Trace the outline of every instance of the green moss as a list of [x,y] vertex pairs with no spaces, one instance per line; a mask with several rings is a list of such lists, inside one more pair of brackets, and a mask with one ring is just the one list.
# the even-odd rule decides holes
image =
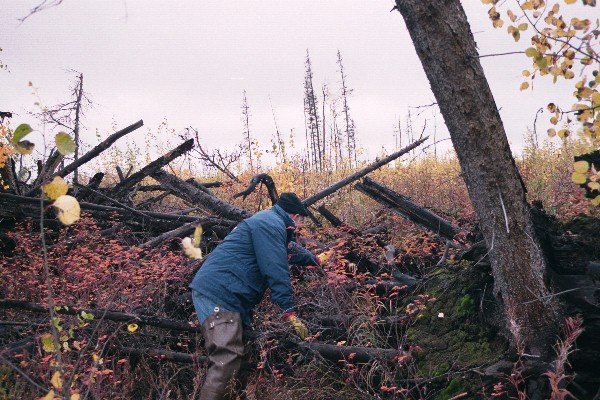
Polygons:
[[446,362],[441,362],[437,367],[434,372],[434,376],[440,376],[447,372],[450,368],[450,365]]
[[435,400],[448,400],[452,397],[457,394],[464,388],[459,379],[455,378],[449,382],[449,383],[435,398]]
[[455,310],[457,315],[457,316],[461,317],[470,315],[475,312],[475,302],[473,298],[468,294],[466,294],[459,300]]
[[[491,276],[488,271],[481,271],[466,263],[460,264],[447,269],[442,273],[430,279],[424,291],[436,301],[428,302],[426,310],[421,313],[428,318],[416,319],[406,333],[407,342],[412,345],[418,345],[423,350],[415,356],[416,376],[423,378],[438,376],[455,371],[493,362],[501,358],[506,346],[504,341],[498,338],[487,324],[479,319],[476,305],[480,301],[472,295],[479,293],[486,284],[491,285]],[[405,302],[410,303],[415,298],[408,298]],[[468,386],[462,388],[468,391]]]

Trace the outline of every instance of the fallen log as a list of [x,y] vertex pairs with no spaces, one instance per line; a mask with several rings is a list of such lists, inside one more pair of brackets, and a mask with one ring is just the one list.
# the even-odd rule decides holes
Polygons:
[[339,227],[345,224],[337,217],[326,208],[325,205],[320,205],[317,209],[321,215],[335,227]]
[[109,348],[109,352],[119,354],[138,357],[149,357],[158,359],[160,361],[164,361],[182,363],[192,364],[207,361],[207,357],[194,354],[158,349],[150,349],[152,348],[143,349],[121,346],[113,346]]
[[88,162],[110,147],[115,142],[120,138],[134,131],[143,126],[143,121],[141,120],[111,135],[106,139],[91,150],[82,156],[77,160],[58,171],[56,175],[64,177],[75,171],[79,167]]
[[[111,146],[115,142],[120,138],[130,133],[143,126],[143,121],[141,120],[113,134],[82,156],[70,164],[66,166],[54,174],[58,176],[64,177],[75,171],[78,168],[96,157]],[[53,175],[53,171],[58,165],[62,161],[63,157],[59,152],[53,152],[47,161],[41,174],[34,182],[33,187],[26,192],[25,195],[30,195],[36,191],[49,177]]]
[[159,203],[164,199],[170,195],[171,195],[171,192],[167,190],[160,194],[161,195],[154,196],[139,203],[135,206],[139,209],[144,209],[149,207],[156,203]]
[[247,196],[253,192],[260,183],[264,184],[267,188],[270,199],[273,205],[278,201],[278,195],[277,190],[275,184],[273,180],[269,175],[265,173],[261,173],[253,176],[250,181],[248,187],[244,190],[234,195],[233,198],[242,197],[244,201]]
[[367,177],[361,183],[355,185],[356,189],[389,208],[390,210],[426,230],[431,231],[447,239],[452,240],[462,230],[458,227],[453,225],[448,221],[442,218],[436,214],[414,203],[408,198]]
[[148,215],[141,211],[137,210],[122,203],[102,193],[87,186],[81,185],[77,183],[73,182],[73,185],[78,188],[85,192],[91,193],[101,198],[122,208],[131,212],[131,213],[143,218],[148,218]]
[[[286,341],[286,347],[302,349],[317,353],[322,357],[330,361],[336,362],[343,360],[359,363],[366,363],[376,359],[388,361],[393,361],[397,357],[401,355],[408,355],[407,352],[391,349],[373,348],[357,346],[341,346],[317,342],[300,342]],[[161,361],[167,361],[183,363],[195,363],[207,361],[208,357],[194,354],[158,349],[140,349],[136,348],[119,346],[120,347],[114,347],[112,351],[123,354],[141,357],[151,357],[156,358]]]
[[214,195],[211,191],[202,184],[198,182],[193,178],[190,178],[185,181],[193,186],[200,190],[201,190],[210,195]]
[[136,191],[143,192],[164,191],[168,190],[167,189],[161,185],[157,184],[155,185],[147,185],[139,186]]
[[33,183],[34,188],[41,183],[46,181],[46,179],[50,177],[58,167],[65,157],[55,149],[53,149],[47,159],[44,163],[41,170],[36,178]]
[[368,166],[352,174],[332,185],[309,197],[303,201],[304,206],[309,206],[326,197],[345,186],[367,175],[368,174],[407,153],[420,145],[428,139],[428,137],[424,137],[408,146],[380,160],[376,161]]
[[[107,320],[127,323],[134,322],[141,325],[147,325],[167,329],[197,333],[201,332],[200,327],[189,322],[157,317],[120,312],[102,309],[85,309],[61,306],[54,309],[57,314],[74,315],[79,315],[83,312],[94,315],[94,320]],[[404,352],[393,349],[370,348],[355,346],[340,346],[316,342],[298,342],[286,338],[286,345],[305,349],[319,353],[323,357],[332,361],[345,359],[357,362],[367,362],[373,359],[382,359],[390,361],[395,357]],[[48,308],[43,305],[31,302],[7,299],[0,299],[0,308],[18,309],[41,313],[48,313]],[[149,355],[156,355],[163,359],[169,356],[171,361],[193,362],[194,356],[190,354],[164,351],[155,349],[141,350]],[[254,331],[244,332],[244,336],[250,340],[255,340],[261,336],[260,332]]]
[[166,154],[153,161],[137,172],[128,177],[113,187],[110,191],[112,197],[119,198],[123,196],[128,190],[145,178],[149,176],[180,156],[186,153],[193,148],[194,144],[193,139],[189,139]]
[[[56,307],[55,311],[57,314],[72,315],[81,315],[82,312],[93,315],[95,320],[102,319],[118,322],[134,322],[143,325],[153,326],[165,329],[170,329],[178,331],[195,332],[201,332],[200,327],[193,325],[189,322],[153,316],[141,315],[102,309],[89,309],[73,307]],[[47,306],[41,304],[19,300],[5,299],[0,299],[0,308],[24,310],[39,313],[48,313],[49,311]]]
[[[90,213],[96,216],[100,215],[104,216],[108,213],[114,213],[127,218],[125,222],[130,223],[137,222],[151,227],[155,227],[162,231],[167,230],[171,230],[185,223],[198,223],[209,226],[220,225],[229,225],[234,226],[236,222],[234,221],[221,218],[207,217],[201,217],[144,211],[142,216],[123,208],[115,207],[84,202],[80,202],[81,209]],[[0,208],[0,217],[4,217],[13,218],[20,215],[24,217],[39,218],[40,199],[14,195],[6,193],[0,193],[0,203],[3,205]],[[44,200],[44,207],[51,205],[52,201]]]
[[[155,247],[166,241],[168,241],[176,238],[180,238],[191,234],[200,223],[196,221],[197,222],[192,222],[172,230],[164,233],[154,238],[149,240],[141,245],[140,247],[144,248],[151,247]],[[222,226],[228,228],[229,230],[235,226],[236,222],[230,220],[218,219],[214,218],[215,226]]]
[[159,170],[150,175],[158,181],[175,195],[192,204],[197,205],[218,216],[233,220],[238,222],[253,215],[250,212],[228,203],[214,196],[210,195],[177,177],[163,170]]
[[97,172],[99,173],[94,174],[90,180],[88,181],[87,188],[97,190],[99,187],[105,175],[105,174],[101,172]]

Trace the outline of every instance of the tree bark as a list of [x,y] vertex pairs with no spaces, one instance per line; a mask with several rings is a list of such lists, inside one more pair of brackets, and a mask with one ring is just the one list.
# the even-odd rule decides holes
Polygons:
[[463,175],[488,248],[493,271],[495,293],[503,303],[507,318],[507,328],[511,331],[513,344],[521,344],[529,354],[546,356],[556,336],[560,311],[559,303],[551,294],[546,277],[546,261],[534,228],[523,184],[511,153],[502,121],[479,60],[475,42],[463,8],[459,0],[396,0],[396,7],[403,17],[447,126],[462,169]]
[[394,212],[424,229],[432,232],[450,240],[454,240],[454,237],[462,230],[449,222],[431,211],[417,205],[408,198],[369,178],[365,177],[362,184],[356,184],[355,188],[362,192],[381,204],[389,208]]

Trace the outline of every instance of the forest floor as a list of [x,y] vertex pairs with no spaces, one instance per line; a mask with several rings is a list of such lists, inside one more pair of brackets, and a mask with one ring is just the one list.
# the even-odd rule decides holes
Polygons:
[[[323,260],[322,268],[291,269],[299,315],[308,325],[312,342],[360,348],[397,350],[397,356],[358,362],[354,353],[333,361],[306,347],[290,346],[294,335],[278,317],[279,312],[266,298],[255,311],[254,329],[262,334],[250,345],[252,371],[247,392],[257,399],[455,399],[508,398],[526,390],[525,369],[514,357],[502,370],[489,372],[510,353],[505,334],[499,327],[489,262],[483,252],[462,253],[478,240],[473,212],[455,159],[422,159],[407,165],[380,169],[373,177],[461,227],[465,231],[444,257],[446,240],[418,228],[349,187],[327,199],[327,207],[355,231],[308,224],[300,232],[303,243]],[[64,382],[56,382],[54,350],[46,314],[0,308],[0,349],[9,344],[13,347],[0,353],[0,399],[49,398],[53,386],[59,399],[60,386],[70,379],[72,398],[117,399],[181,399],[197,397],[206,367],[206,362],[182,363],[164,352],[202,355],[200,334],[135,322],[116,322],[81,311],[74,315],[58,314],[53,323],[59,328]],[[101,232],[109,222],[85,217],[69,228],[49,228],[48,243],[43,248],[37,224],[20,221],[5,232],[17,246],[0,258],[0,298],[48,304],[48,281],[44,278],[43,265],[49,265],[53,301],[58,305],[86,309],[105,309],[196,323],[187,286],[200,263],[184,258],[177,239],[156,248],[140,248],[144,233],[123,229],[105,237]],[[553,217],[552,227],[575,237],[586,260],[600,260],[598,219],[599,213],[570,181],[571,153],[563,149],[547,148],[527,153],[519,164],[532,201],[538,200]],[[336,174],[304,174],[291,165],[284,165],[269,172],[281,191],[295,190],[303,198],[336,179]],[[260,191],[237,203],[253,211],[270,206],[265,194]],[[215,195],[228,200],[242,188],[233,184],[215,190]],[[580,398],[593,398],[594,375],[589,386],[575,388]],[[163,350],[163,355],[142,355],[125,352],[126,348]],[[155,211],[185,208],[176,200],[165,200]],[[204,253],[213,248],[218,238],[204,237]],[[369,267],[378,266],[377,275]]]

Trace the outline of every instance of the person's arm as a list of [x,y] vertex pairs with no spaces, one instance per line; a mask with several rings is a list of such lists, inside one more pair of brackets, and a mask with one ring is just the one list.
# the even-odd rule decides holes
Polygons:
[[284,230],[275,229],[271,226],[261,225],[252,228],[252,239],[258,265],[263,276],[267,279],[267,283],[271,291],[271,298],[274,303],[279,306],[284,313],[292,311],[294,307],[293,294],[290,277],[286,244],[286,235]]
[[296,241],[291,241],[288,245],[288,250],[287,248],[288,256],[288,263],[303,266],[310,266],[308,265],[318,266],[319,262],[316,256],[311,252],[300,245]]

